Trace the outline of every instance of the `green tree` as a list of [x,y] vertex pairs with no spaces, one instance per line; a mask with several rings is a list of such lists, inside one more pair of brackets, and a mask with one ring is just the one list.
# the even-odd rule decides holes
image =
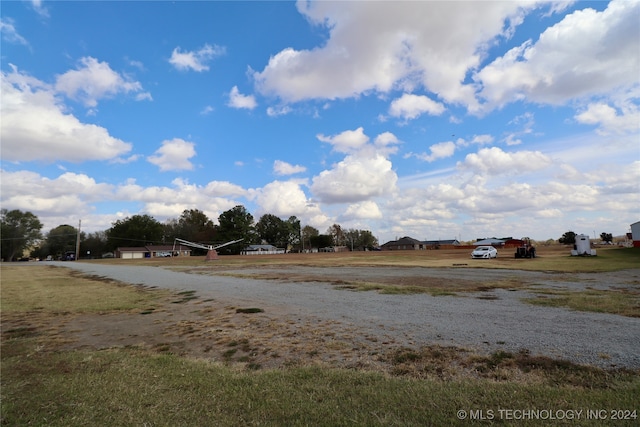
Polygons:
[[301,223],[299,219],[295,216],[290,216],[286,222],[287,230],[287,246],[291,248],[298,246],[299,247],[301,243]]
[[322,248],[329,247],[333,246],[333,236],[332,236],[328,234],[318,234],[320,235],[312,236],[310,237],[310,241],[311,247],[319,249]]
[[569,245],[575,244],[576,238],[576,233],[572,231],[569,231],[564,233],[562,237],[558,239],[559,243]]
[[177,230],[180,235],[176,236],[189,241],[204,243],[210,243],[214,240],[216,231],[213,221],[207,217],[205,213],[197,209],[191,209],[189,210],[184,210],[177,223]]
[[70,225],[65,224],[48,231],[44,246],[44,251],[47,252],[47,255],[51,255],[55,258],[59,258],[63,256],[68,252],[75,252],[76,247],[78,230],[74,227]]
[[107,247],[107,236],[105,231],[99,231],[94,233],[90,233],[85,237],[82,236],[83,233],[81,233],[81,248],[79,257],[98,258],[102,257],[104,253],[108,252]]
[[21,257],[23,251],[33,245],[42,238],[41,230],[42,225],[37,216],[30,212],[23,212],[19,210],[12,210],[2,209],[0,212],[0,236],[1,240],[0,255],[3,260],[12,260],[16,257]]
[[344,246],[345,244],[345,240],[344,231],[343,231],[341,226],[337,224],[334,224],[328,228],[326,233],[332,236],[333,240],[333,245],[338,246]]
[[164,242],[163,225],[154,218],[146,214],[144,215],[135,215],[129,218],[122,220],[116,220],[110,229],[106,231],[107,239],[107,246],[110,250],[114,250],[118,247],[126,246],[131,247],[139,247]]
[[306,226],[302,228],[301,232],[302,246],[303,249],[309,249],[313,247],[311,243],[311,238],[319,235],[319,230],[314,227],[307,225]]
[[345,241],[348,247],[353,250],[361,250],[372,249],[378,246],[377,240],[369,230],[350,229],[344,232]]
[[604,242],[609,242],[609,243],[613,241],[613,237],[611,233],[608,233],[604,232],[600,234],[601,240]]
[[255,229],[259,238],[274,246],[286,249],[288,244],[288,236],[289,232],[287,223],[278,217],[272,214],[263,214],[255,225]]
[[233,208],[222,213],[218,219],[218,239],[220,243],[224,243],[235,240],[242,239],[244,241],[221,248],[219,252],[225,254],[238,254],[245,245],[256,243],[259,239],[255,230],[253,216],[247,212],[245,206],[238,205]]

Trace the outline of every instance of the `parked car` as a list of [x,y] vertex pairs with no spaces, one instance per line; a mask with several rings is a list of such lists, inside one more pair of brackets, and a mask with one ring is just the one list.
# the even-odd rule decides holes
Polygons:
[[498,254],[497,249],[491,246],[478,246],[471,254],[471,258],[480,259],[497,258]]

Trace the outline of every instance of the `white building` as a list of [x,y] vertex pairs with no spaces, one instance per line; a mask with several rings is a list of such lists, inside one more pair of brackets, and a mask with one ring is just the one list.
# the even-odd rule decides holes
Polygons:
[[640,221],[639,221],[632,224],[631,225],[631,232],[633,244],[634,247],[640,247]]

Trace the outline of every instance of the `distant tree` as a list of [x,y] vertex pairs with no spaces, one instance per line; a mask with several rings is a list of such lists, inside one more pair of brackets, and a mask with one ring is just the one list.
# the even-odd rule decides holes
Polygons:
[[369,230],[350,229],[344,232],[345,241],[347,245],[350,249],[355,250],[360,250],[371,249],[378,246],[378,241]]
[[162,224],[163,228],[163,236],[165,241],[169,242],[173,242],[177,238],[182,238],[188,240],[180,234],[178,219],[174,218],[170,218]]
[[559,243],[567,245],[570,245],[575,244],[576,239],[576,235],[577,234],[572,231],[568,231],[563,234],[563,236],[558,239]]
[[120,246],[141,247],[150,244],[157,244],[164,241],[164,226],[154,218],[146,214],[144,215],[137,215],[121,220],[114,222],[111,228],[106,231],[108,249],[113,250]]
[[253,216],[247,212],[245,206],[238,205],[233,208],[222,213],[218,219],[219,224],[217,236],[221,243],[240,239],[244,239],[242,242],[221,248],[219,252],[229,254],[236,254],[240,253],[243,247],[249,244],[256,243],[259,239],[255,229]]
[[260,239],[272,245],[287,249],[289,234],[288,224],[278,217],[272,214],[263,214],[255,225],[255,229]]
[[613,237],[611,233],[606,233],[604,232],[600,234],[600,237],[603,242],[611,242],[613,241]]
[[354,229],[349,229],[343,233],[346,245],[349,247],[350,250],[356,250],[359,248],[360,244],[359,240],[360,234],[360,230]]
[[287,228],[287,245],[291,248],[297,246],[299,247],[301,243],[301,223],[299,219],[295,216],[290,216],[286,222]]
[[378,247],[379,243],[377,239],[370,230],[360,230],[359,241],[359,246],[363,248],[372,249]]
[[42,236],[41,231],[42,225],[37,216],[30,212],[23,212],[19,210],[12,210],[2,209],[0,212],[0,236],[1,240],[0,253],[0,257],[5,260],[12,260],[16,257],[21,257],[23,251],[36,243]]
[[[177,238],[183,239],[191,242],[195,242],[205,244],[210,244],[214,242],[217,230],[215,225],[211,219],[204,213],[197,209],[184,210],[179,219],[172,218],[166,221],[163,225],[163,233],[165,242],[173,242]],[[192,254],[206,254],[206,250],[192,248]]]
[[[55,259],[65,255],[66,252],[75,252],[76,247],[78,230],[74,227],[70,225],[64,224],[65,225],[60,225],[48,232],[45,241],[43,250],[48,255],[52,255]],[[83,236],[81,235],[81,241]]]
[[97,231],[99,232],[90,233],[85,237],[81,236],[81,244],[79,257],[100,258],[104,253],[108,252],[107,247],[108,239],[105,231]]
[[344,246],[345,244],[345,238],[344,233],[341,226],[337,224],[334,224],[328,228],[326,233],[332,236],[333,240],[333,245],[338,246]]
[[312,246],[311,242],[311,238],[319,235],[319,230],[311,226],[307,225],[306,226],[302,228],[301,232],[302,246],[303,249],[310,249]]
[[186,240],[205,243],[213,241],[216,232],[214,222],[203,212],[196,209],[192,209],[188,210],[184,210],[181,216],[178,220],[178,231],[180,235],[179,237]]
[[311,247],[319,249],[322,248],[329,247],[333,246],[333,236],[332,236],[328,234],[323,234],[319,235],[313,236],[310,237],[310,241]]

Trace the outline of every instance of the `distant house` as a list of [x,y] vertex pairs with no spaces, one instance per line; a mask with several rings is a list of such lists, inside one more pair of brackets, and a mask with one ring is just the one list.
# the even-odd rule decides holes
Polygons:
[[431,240],[423,241],[422,243],[428,248],[438,248],[442,246],[460,246],[460,242],[456,239],[453,239],[449,240]]
[[403,238],[385,243],[381,247],[382,250],[421,250],[426,248],[423,242],[417,240],[407,236],[403,237]]
[[460,242],[456,239],[444,240],[432,240],[420,241],[407,236],[400,239],[388,242],[380,246],[380,250],[413,250],[436,249],[440,248],[442,246],[460,246]]
[[476,246],[492,246],[497,248],[502,247],[512,248],[517,247],[523,246],[525,242],[521,239],[515,239],[511,237],[506,237],[504,238],[493,238],[479,239],[473,244]]
[[640,247],[640,221],[631,224],[631,238],[633,242],[633,246],[636,247]]
[[249,245],[242,250],[241,253],[243,255],[257,255],[278,254],[285,254],[285,248],[278,248],[272,245],[268,244],[261,244],[259,245]]
[[171,245],[149,245],[144,247],[118,247],[115,254],[116,258],[127,259],[136,259],[161,257],[182,256],[191,256],[191,249],[185,246],[179,245],[175,246]]

